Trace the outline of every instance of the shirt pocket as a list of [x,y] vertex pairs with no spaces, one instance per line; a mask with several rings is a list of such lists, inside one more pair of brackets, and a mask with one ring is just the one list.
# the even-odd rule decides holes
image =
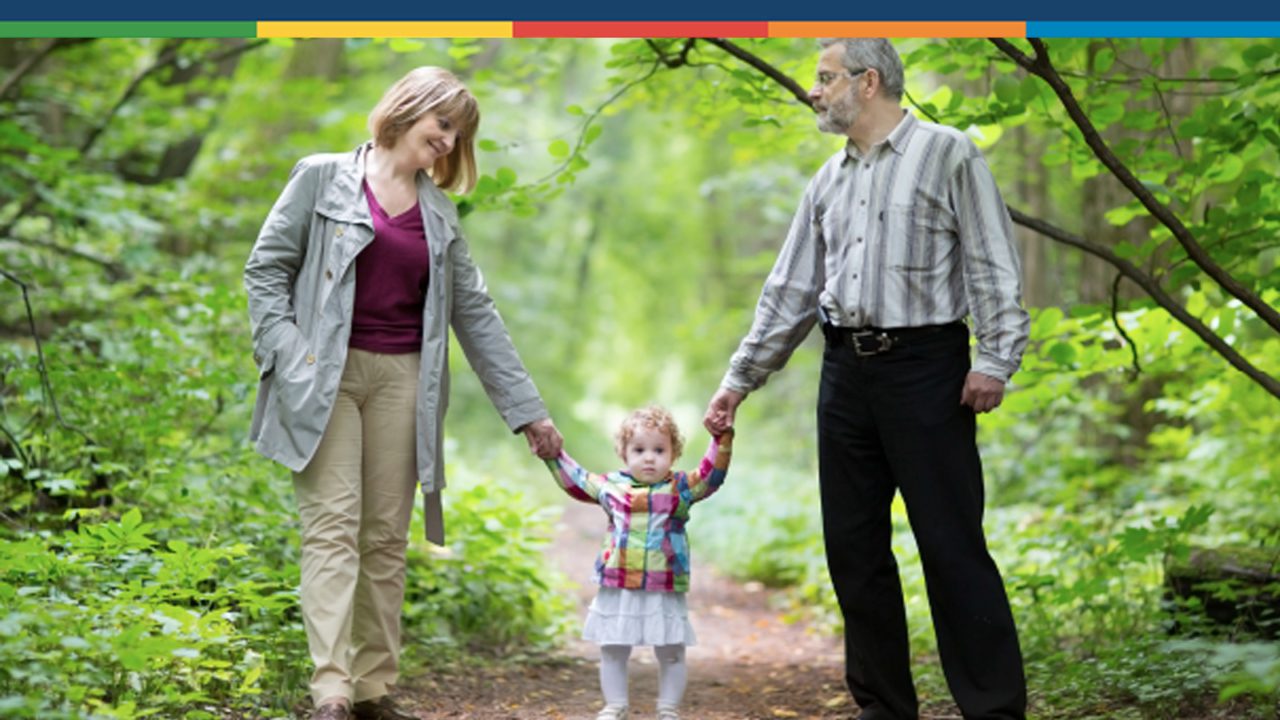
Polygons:
[[884,237],[885,249],[885,263],[888,270],[903,273],[931,273],[944,265],[957,246],[957,239],[955,218],[948,210],[934,206],[919,204],[891,205],[886,212],[887,217]]

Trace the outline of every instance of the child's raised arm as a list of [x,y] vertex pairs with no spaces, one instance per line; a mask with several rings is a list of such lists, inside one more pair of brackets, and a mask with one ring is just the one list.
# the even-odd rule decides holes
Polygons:
[[605,481],[603,476],[592,474],[580,466],[566,451],[562,450],[558,457],[545,461],[557,483],[569,496],[582,502],[591,503],[597,503]]
[[713,436],[707,450],[696,471],[690,474],[688,481],[692,501],[696,502],[711,495],[723,484],[731,458],[734,430],[730,427],[718,437]]

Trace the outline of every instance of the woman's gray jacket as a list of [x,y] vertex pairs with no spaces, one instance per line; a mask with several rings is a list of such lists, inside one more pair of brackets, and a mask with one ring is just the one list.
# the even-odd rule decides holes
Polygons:
[[[252,327],[254,354],[261,378],[250,434],[259,452],[298,473],[313,457],[333,409],[346,358],[353,314],[356,256],[373,238],[373,225],[363,189],[365,145],[351,153],[314,155],[300,160],[264,223],[246,265],[244,275]],[[418,197],[430,252],[429,285],[423,313],[423,336],[416,416],[418,480],[424,492],[427,539],[444,543],[440,491],[444,486],[443,423],[449,396],[448,329],[451,325],[466,356],[498,412],[513,431],[549,415],[535,386],[520,359],[459,230],[456,207],[424,172],[417,177]]]

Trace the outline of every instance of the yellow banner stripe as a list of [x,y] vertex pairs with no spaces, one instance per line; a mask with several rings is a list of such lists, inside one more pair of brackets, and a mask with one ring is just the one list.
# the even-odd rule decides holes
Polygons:
[[328,21],[259,21],[257,25],[257,37],[264,38],[443,38],[447,37],[472,38],[513,38],[513,22],[450,22],[446,21],[414,22]]

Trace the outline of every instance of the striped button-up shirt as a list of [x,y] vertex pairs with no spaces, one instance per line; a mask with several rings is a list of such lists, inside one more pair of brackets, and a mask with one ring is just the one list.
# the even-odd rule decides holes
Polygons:
[[888,137],[863,155],[852,142],[826,162],[808,185],[780,255],[763,288],[752,327],[732,359],[722,386],[745,393],[758,388],[783,365],[820,318],[842,327],[902,328],[951,323],[971,314],[978,347],[973,370],[1006,382],[1017,369],[1029,335],[1029,317],[1021,305],[1020,265],[1013,242],[1010,218],[988,166],[974,143],[957,129],[920,121],[906,113]]

